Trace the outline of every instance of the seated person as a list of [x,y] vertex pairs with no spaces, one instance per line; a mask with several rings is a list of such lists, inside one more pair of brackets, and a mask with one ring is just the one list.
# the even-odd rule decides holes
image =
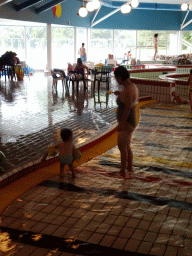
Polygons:
[[85,68],[87,71],[87,75],[89,72],[89,68],[85,65],[82,63],[82,59],[80,58],[77,59],[77,64],[74,71],[80,76],[76,76],[78,77],[76,78],[83,79],[85,74]]
[[77,61],[77,63],[73,72],[71,70],[71,74],[72,72],[75,76],[75,78],[72,78],[72,83],[74,84],[75,79],[77,82],[77,91],[78,89],[79,80],[83,80],[84,85],[84,89],[87,89],[86,83],[84,79],[85,77],[85,68],[87,71],[87,75],[89,72],[89,68],[85,65],[82,63],[82,59],[80,58],[78,58]]
[[115,60],[113,55],[112,54],[108,54],[110,55],[110,58],[107,59],[107,64],[105,65],[116,66],[117,65],[117,61]]

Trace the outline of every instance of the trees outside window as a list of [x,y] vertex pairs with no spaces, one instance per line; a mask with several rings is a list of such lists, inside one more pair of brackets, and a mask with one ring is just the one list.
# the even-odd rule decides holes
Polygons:
[[135,57],[136,53],[136,31],[134,30],[115,30],[114,33],[114,54],[116,59],[124,59],[125,55],[124,57],[125,52],[127,55],[128,51],[131,51],[132,56]]
[[7,51],[9,51],[16,52],[18,57],[22,60],[24,60],[25,56],[24,51],[24,27],[22,26],[0,26],[0,38],[1,36],[0,43],[0,56],[2,55]]
[[73,63],[74,61],[74,28],[70,27],[60,26],[53,25],[55,26],[52,26],[52,67],[54,68],[65,69],[67,68],[67,64],[68,62]]
[[190,31],[183,31],[182,35],[184,40],[183,39],[182,46],[182,53],[185,54],[191,54],[192,52],[192,32]]
[[113,32],[112,30],[100,29],[92,29],[91,32],[90,46],[89,55],[89,60],[93,61],[94,62],[102,62],[104,63],[106,58],[108,57],[108,54],[113,54],[113,41],[112,43],[113,37]]

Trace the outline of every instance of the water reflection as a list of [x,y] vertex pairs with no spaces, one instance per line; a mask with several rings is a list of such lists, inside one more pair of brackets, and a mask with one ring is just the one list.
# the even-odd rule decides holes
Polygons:
[[22,93],[22,89],[23,83],[19,83],[15,81],[8,81],[6,82],[0,82],[0,94],[4,99],[5,101],[9,103],[13,103],[16,100],[17,96],[21,95]]
[[6,255],[10,255],[13,254],[14,249],[16,248],[16,244],[13,244],[12,239],[11,241],[9,233],[5,232],[1,232],[0,230],[0,252],[2,253],[6,253]]
[[100,90],[96,93],[95,91],[94,96],[94,105],[96,112],[98,108],[98,104],[100,108],[101,109],[107,109],[108,107],[109,97],[109,93],[108,95],[107,91],[100,91]]

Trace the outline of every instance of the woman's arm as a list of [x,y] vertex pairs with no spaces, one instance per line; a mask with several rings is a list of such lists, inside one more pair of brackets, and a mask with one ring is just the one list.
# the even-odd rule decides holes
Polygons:
[[121,93],[121,91],[118,91],[118,90],[113,93],[116,95],[120,95]]

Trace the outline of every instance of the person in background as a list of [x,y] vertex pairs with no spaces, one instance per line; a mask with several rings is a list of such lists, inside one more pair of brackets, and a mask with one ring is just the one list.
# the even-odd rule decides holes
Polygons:
[[[85,65],[82,63],[82,59],[80,58],[78,58],[77,61],[77,65],[76,65],[74,70],[76,74],[75,75],[77,82],[77,83],[81,80],[83,80],[84,84],[84,89],[86,89],[86,84],[84,79],[85,77],[85,70],[87,70],[87,74],[89,74],[89,68]],[[77,85],[78,87],[78,84]]]
[[78,54],[79,54],[82,61],[82,62],[86,62],[87,59],[86,50],[84,46],[86,44],[82,43],[82,46],[79,50]]
[[81,74],[83,77],[85,74],[85,68],[87,71],[88,74],[89,72],[89,68],[85,65],[82,63],[82,59],[80,58],[77,59],[77,64],[74,71],[78,74]]
[[189,90],[189,102],[191,109],[192,112],[192,68],[190,71],[189,80],[188,78]]
[[155,51],[154,55],[154,59],[155,61],[157,57],[158,47],[158,34],[156,34],[158,33],[154,34],[154,47]]
[[121,155],[121,166],[120,175],[125,176],[126,163],[128,162],[128,166],[127,170],[131,178],[133,171],[132,167],[133,163],[133,154],[131,148],[131,140],[133,132],[136,127],[136,110],[138,102],[138,89],[135,84],[131,82],[129,73],[127,69],[120,65],[114,72],[115,78],[119,85],[123,86],[123,91],[115,91],[114,94],[118,96],[117,99],[117,103],[118,107],[117,112],[117,119],[119,124],[118,127],[118,147],[120,151]]

